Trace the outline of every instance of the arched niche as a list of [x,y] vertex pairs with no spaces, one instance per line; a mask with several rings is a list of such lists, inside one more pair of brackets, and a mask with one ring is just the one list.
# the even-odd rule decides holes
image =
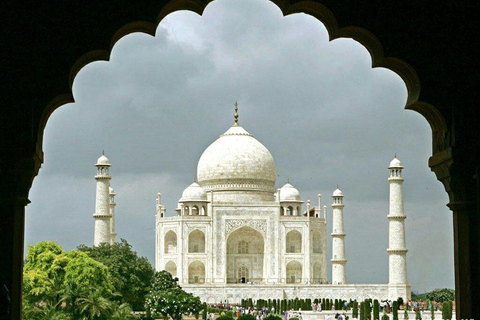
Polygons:
[[174,279],[177,275],[177,268],[176,264],[172,261],[168,261],[165,265],[164,271],[165,270],[171,274]]
[[205,283],[205,266],[203,262],[199,261],[195,261],[191,263],[190,264],[188,268],[188,280],[189,284],[198,284]]
[[164,252],[168,254],[171,253],[177,253],[177,235],[174,231],[170,230],[165,234],[164,243]]
[[290,261],[286,266],[286,282],[289,283],[301,283],[302,279],[302,265],[300,262],[296,261]]
[[205,236],[204,232],[200,231],[201,230],[196,229],[189,234],[188,243],[188,252],[191,253],[204,253],[205,251]]
[[302,235],[299,231],[295,230],[291,230],[293,231],[288,232],[286,238],[286,253],[301,253],[302,251]]

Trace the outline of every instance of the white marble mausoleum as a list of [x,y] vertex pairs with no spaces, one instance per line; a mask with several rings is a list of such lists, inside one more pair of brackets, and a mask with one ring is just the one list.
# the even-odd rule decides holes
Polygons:
[[[235,123],[203,152],[197,165],[197,179],[183,191],[174,216],[167,216],[159,193],[156,200],[155,270],[166,270],[179,279],[179,284],[187,291],[199,296],[201,300],[210,303],[222,302],[239,303],[242,298],[265,299],[278,299],[327,297],[358,300],[368,298],[387,299],[410,298],[410,286],[407,281],[405,231],[404,226],[402,165],[396,157],[390,164],[390,211],[388,215],[389,225],[389,284],[347,284],[346,269],[343,192],[337,188],[332,194],[332,225],[330,234],[332,238],[332,278],[327,280],[327,241],[326,206],[322,207],[320,193],[316,207],[304,202],[298,190],[288,182],[276,190],[276,169],[274,160],[268,149],[238,124],[238,115],[236,107]],[[95,243],[111,241],[114,231],[110,223],[112,215],[108,209],[108,173],[109,161],[102,158],[97,163],[108,163],[108,167],[99,167],[97,178],[97,194]]]

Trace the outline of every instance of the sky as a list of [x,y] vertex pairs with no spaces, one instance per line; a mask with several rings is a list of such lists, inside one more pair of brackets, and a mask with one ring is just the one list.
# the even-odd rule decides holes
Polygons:
[[[331,256],[331,194],[338,184],[345,196],[344,220],[346,235],[347,283],[388,283],[388,165],[396,153],[404,166],[404,195],[406,223],[408,278],[413,290],[419,293],[442,287],[454,288],[452,215],[446,206],[448,196],[427,165],[431,152],[431,131],[427,122],[421,115],[404,109],[407,95],[405,85],[399,76],[387,69],[371,67],[371,57],[363,46],[351,39],[329,41],[326,29],[317,19],[305,14],[283,15],[275,5],[265,0],[218,0],[209,4],[202,16],[184,10],[170,14],[159,24],[155,36],[137,33],[126,36],[118,41],[113,48],[110,61],[94,62],[83,68],[75,78],[73,89],[75,103],[62,106],[53,113],[46,126],[43,145],[45,160],[30,192],[30,201],[26,213],[25,248],[43,240],[57,241],[65,250],[71,250],[82,244],[93,245],[96,159],[104,152],[111,162],[111,185],[117,194],[116,219],[117,239],[125,238],[138,253],[154,264],[155,196],[160,191],[168,215],[172,215],[183,190],[192,182],[201,153],[233,124],[234,102],[239,104],[239,123],[269,149],[277,163],[277,189],[289,179],[300,192],[303,200],[317,204],[317,194],[322,193],[323,204],[328,205],[327,220],[329,260]],[[329,261],[328,273],[331,280],[331,265]]]

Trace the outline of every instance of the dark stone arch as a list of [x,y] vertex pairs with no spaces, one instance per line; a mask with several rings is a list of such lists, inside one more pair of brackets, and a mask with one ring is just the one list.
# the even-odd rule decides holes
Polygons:
[[[433,154],[429,161],[429,165],[443,184],[450,200],[449,207],[453,211],[457,304],[457,318],[474,318],[473,305],[479,305],[480,299],[471,289],[480,286],[479,253],[480,188],[478,179],[480,148],[478,118],[478,78],[471,72],[478,69],[477,50],[471,50],[471,44],[480,30],[474,13],[478,12],[480,5],[472,0],[459,2],[415,1],[398,2],[313,0],[309,1],[274,0],[284,13],[305,12],[324,21],[331,35],[350,37],[352,33],[372,52],[372,66],[386,66],[394,71],[403,59],[407,61],[421,80],[422,87],[414,87],[418,95],[410,95],[406,108],[420,112],[431,123],[433,138]],[[108,60],[109,48],[123,35],[140,30],[150,34],[158,22],[169,13],[181,9],[187,9],[201,14],[209,0],[146,1],[139,3],[121,0],[114,6],[104,1],[91,2],[87,7],[81,3],[64,1],[32,2],[7,0],[2,3],[3,38],[9,49],[5,51],[6,61],[3,77],[8,80],[4,87],[0,142],[0,189],[1,211],[0,238],[5,247],[0,256],[0,274],[4,276],[12,297],[12,319],[20,319],[21,269],[23,254],[24,208],[28,203],[28,192],[43,160],[42,142],[43,130],[50,114],[58,107],[74,100],[69,88],[73,77],[72,68],[83,57],[87,61]],[[379,52],[378,43],[382,44],[382,56],[398,58],[378,60],[373,52]],[[378,39],[369,45],[368,31]],[[340,26],[342,31],[334,35],[335,25]]]

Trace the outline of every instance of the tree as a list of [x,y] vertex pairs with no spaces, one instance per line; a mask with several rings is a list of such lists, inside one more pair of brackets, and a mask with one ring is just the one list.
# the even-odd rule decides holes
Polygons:
[[432,301],[440,302],[451,301],[455,300],[455,291],[451,289],[445,288],[441,289],[436,289],[426,294],[426,298]]
[[373,309],[373,319],[375,320],[379,320],[380,318],[379,311],[380,313],[380,307],[379,303],[377,299],[374,300]]
[[409,319],[408,310],[406,309],[404,309],[404,320],[408,320]]
[[116,305],[113,306],[113,312],[109,319],[110,320],[132,320],[136,319],[134,315],[133,316],[133,311],[131,307],[128,303],[124,303],[118,306]]
[[353,303],[352,318],[358,318],[358,302],[355,300]]
[[398,312],[399,306],[398,301],[393,301],[392,311],[393,315],[393,320],[398,320]]
[[115,291],[120,293],[122,297],[121,301],[130,304],[134,310],[144,310],[145,301],[145,297],[148,293],[150,289],[150,285],[154,274],[154,269],[145,257],[139,257],[136,252],[132,250],[132,246],[124,239],[113,244],[102,243],[98,246],[88,247],[84,245],[78,246],[78,250],[87,253],[89,257],[105,265],[109,270],[111,282]]
[[360,305],[360,320],[366,320],[365,317],[365,302],[361,302]]
[[420,310],[418,307],[415,312],[416,313],[415,318],[417,320],[422,320],[421,313],[420,314]]
[[447,302],[448,306],[448,318],[446,318],[450,320],[452,319],[453,309],[453,303],[451,300]]
[[370,299],[366,299],[364,302],[364,319],[372,319],[371,316],[371,301]]
[[178,278],[173,278],[169,272],[163,270],[155,274],[152,281],[150,293],[146,296],[146,304],[150,309],[153,317],[161,317],[165,319],[170,317],[174,320],[181,320],[183,314],[198,314],[201,310],[203,306],[198,297],[186,292],[177,284]]
[[93,290],[88,290],[88,294],[84,297],[79,298],[77,302],[81,312],[86,318],[90,320],[103,319],[107,319],[112,313],[112,309],[113,305],[111,301],[107,299],[101,289],[94,288]]
[[[102,264],[88,257],[86,253],[72,250],[67,255],[59,245],[53,242],[44,241],[29,247],[24,270],[24,278],[23,295],[26,314],[32,314],[31,318],[35,319],[35,314],[44,319],[57,319],[70,318],[74,320],[79,319],[82,312],[79,304],[82,298],[85,299],[96,290],[101,290],[102,298],[107,299],[111,296],[113,287],[109,279],[108,269]],[[96,314],[88,319],[99,318]]]

